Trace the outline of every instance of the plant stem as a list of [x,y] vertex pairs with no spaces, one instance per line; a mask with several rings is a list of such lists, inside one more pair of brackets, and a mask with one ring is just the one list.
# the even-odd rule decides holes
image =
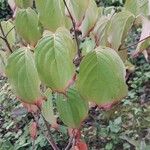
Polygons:
[[[10,52],[13,53],[13,52],[9,43],[7,39],[7,37],[4,32],[1,22],[0,23],[0,30],[1,32],[3,37],[0,36],[0,39],[1,37],[6,44]],[[9,34],[8,32],[7,35]],[[12,30],[12,29],[11,28],[11,30]]]
[[46,126],[48,133],[49,138],[49,142],[50,142],[53,149],[55,150],[59,150],[59,149],[56,144],[51,134],[50,127],[50,126],[46,120],[45,119],[43,115],[41,113],[41,116]]
[[37,123],[45,137],[54,150],[59,150],[59,149],[55,143],[53,138],[51,134],[51,132],[49,126],[49,125],[42,114],[41,115],[41,110],[39,107],[39,113],[40,113],[42,118],[44,122],[46,127],[49,134],[47,135],[43,129],[39,124],[38,120],[37,115],[36,116],[33,112],[32,114],[36,123]]
[[75,130],[73,128],[72,133],[73,135],[69,138],[69,142],[65,149],[66,150],[71,150],[69,149],[73,146],[76,136]]
[[70,150],[70,148],[74,139],[74,136],[72,136],[71,138],[70,136],[69,142],[65,149],[66,150]]
[[78,59],[81,59],[82,57],[81,49],[80,48],[80,40],[78,38],[78,34],[76,30],[76,24],[72,16],[68,6],[67,5],[66,1],[64,0],[63,1],[65,6],[68,12],[72,22],[74,32],[75,38],[77,45],[77,49]]
[[150,36],[147,37],[133,44],[123,48],[119,49],[119,51],[121,51],[129,48],[133,46],[135,46],[144,41],[145,41],[145,40],[150,38]]

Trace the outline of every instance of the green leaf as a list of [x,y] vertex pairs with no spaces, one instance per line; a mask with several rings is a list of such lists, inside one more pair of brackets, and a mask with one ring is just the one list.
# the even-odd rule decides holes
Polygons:
[[82,49],[82,54],[85,55],[89,53],[89,52],[93,50],[96,45],[94,40],[90,38],[86,38],[84,42],[80,44],[80,48]]
[[33,104],[40,96],[40,82],[39,80],[37,71],[35,67],[33,54],[32,54],[28,48],[24,47],[21,48],[17,50],[12,54],[10,56],[8,59],[8,62],[6,68],[6,74],[12,86],[12,88],[21,99],[24,102]]
[[67,91],[66,96],[62,95],[63,94],[58,94],[56,101],[57,109],[59,113],[61,120],[62,118],[63,123],[70,127],[71,128],[79,128],[81,126],[81,122],[85,119],[88,114],[88,105],[81,97],[78,93],[78,92],[74,86]]
[[141,14],[145,16],[149,16],[150,14],[150,4],[149,0],[126,0],[125,6],[126,10],[130,11],[132,13],[136,16],[140,15]]
[[[12,21],[8,20],[9,21],[2,21],[1,24],[4,31],[4,34],[7,35],[7,39],[12,49],[13,45],[15,45],[16,40],[15,33],[16,35],[15,30],[14,28],[13,30],[14,26],[12,22]],[[5,43],[1,38],[0,40],[2,41],[0,42],[2,47],[5,49],[7,49],[7,47]],[[0,36],[2,36],[3,38],[3,36],[0,30]]]
[[98,104],[103,104],[114,101],[121,100],[127,93],[127,86],[125,82],[125,67],[122,61],[118,55],[115,51],[109,48],[105,47],[99,47],[85,56],[85,57],[81,63],[77,82],[77,86],[80,93],[83,98],[88,101],[95,102]]
[[42,36],[41,29],[39,25],[38,16],[34,10],[30,8],[26,8],[28,9],[20,9],[17,13],[15,21],[15,26],[18,33],[25,41],[33,46],[35,46],[38,41],[41,37]]
[[54,114],[53,108],[52,97],[52,91],[48,90],[47,91],[46,93],[47,101],[46,100],[42,106],[42,114],[46,120],[48,122],[52,125],[56,125],[56,118]]
[[149,16],[150,14],[150,1],[148,0],[141,0],[143,1],[139,0],[139,7],[140,11],[139,9],[140,13],[141,14],[147,16]]
[[112,18],[110,30],[109,42],[110,42],[112,47],[114,50],[118,50],[122,43],[122,41],[123,43],[127,35],[133,24],[134,20],[135,20],[134,15],[127,11],[123,11],[118,13]]
[[15,150],[14,146],[12,145],[10,141],[6,140],[7,141],[3,140],[0,140],[0,150]]
[[127,61],[128,57],[128,50],[126,49],[122,50],[121,50],[117,52],[120,57],[124,63]]
[[49,30],[55,32],[57,28],[64,26],[65,26],[64,12],[63,7],[64,9],[63,2],[62,0],[36,0],[36,4],[37,10],[39,14],[39,17],[40,21],[44,27],[44,28]]
[[7,57],[6,52],[2,51],[0,51],[0,75],[3,75],[4,77],[5,68],[7,60]]
[[15,4],[16,2],[17,7],[21,8],[25,8],[32,7],[33,3],[33,0],[15,0]]
[[44,83],[53,90],[62,91],[63,91],[67,83],[72,77],[74,73],[74,66],[72,62],[72,61],[74,57],[76,48],[73,40],[70,34],[66,29],[60,28],[59,28],[55,34],[53,34],[49,33],[49,36],[47,36],[41,39],[37,45],[36,47],[35,54],[35,60],[37,68],[41,81]]
[[[84,17],[89,4],[89,1],[91,0],[66,0],[67,4],[67,6],[68,6],[72,16],[76,23],[76,25],[80,25]],[[66,10],[66,14],[69,16],[67,9]]]
[[139,1],[140,0],[126,0],[125,6],[124,6],[126,9],[127,10],[134,14],[136,17],[138,15],[139,9],[139,3],[138,5]]
[[81,25],[80,27],[81,33],[82,31],[82,36],[85,37],[93,28],[97,20],[98,16],[98,8],[95,2],[96,1],[90,0],[89,3],[88,7],[86,11],[84,20],[83,20]]
[[111,22],[108,17],[102,16],[98,21],[96,24],[96,26],[94,28],[93,33],[95,37],[97,45],[106,46],[108,46],[108,42],[109,32],[110,24]]
[[[136,52],[139,52],[137,53],[142,52],[147,49],[150,45],[150,38],[148,38],[146,37],[149,37],[150,35],[149,28],[150,30],[150,20],[145,17],[143,17],[142,20],[142,31],[141,35],[140,40],[144,40],[143,39],[145,40],[139,43],[137,47]],[[147,38],[146,40],[145,38]]]

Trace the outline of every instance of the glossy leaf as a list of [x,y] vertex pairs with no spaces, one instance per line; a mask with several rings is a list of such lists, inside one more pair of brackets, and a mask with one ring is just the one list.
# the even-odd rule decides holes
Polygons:
[[42,36],[41,27],[39,25],[38,16],[34,10],[30,8],[26,8],[28,9],[20,9],[17,13],[15,22],[15,26],[18,33],[25,41],[33,46],[35,46],[38,41],[41,37]]
[[[66,0],[68,6],[72,16],[73,17],[75,21],[77,26],[79,26],[81,23],[86,13],[87,7],[88,9],[89,1],[91,0]],[[66,11],[67,15],[69,16],[67,9]]]
[[121,11],[123,12],[120,12],[113,17],[112,20],[110,30],[109,42],[110,42],[112,47],[114,50],[118,50],[122,43],[125,39],[128,33],[132,26],[135,19],[133,15],[134,14],[129,13],[131,12],[125,11]]
[[9,79],[10,82],[17,95],[23,102],[33,104],[39,99],[40,95],[40,82],[39,80],[37,71],[35,67],[33,55],[28,48],[24,47],[21,48],[17,50],[12,54],[10,56],[8,59],[8,62],[6,68],[6,74]]
[[15,0],[15,4],[16,2],[17,7],[21,8],[25,8],[32,7],[33,3],[33,0]]
[[63,5],[63,1],[61,0],[36,0],[36,4],[37,10],[39,14],[39,18],[41,23],[43,24],[44,28],[49,30],[55,32],[58,27],[60,27],[65,26],[64,15]]
[[88,101],[95,102],[98,104],[104,104],[110,102],[119,100],[125,96],[126,96],[127,92],[127,87],[125,83],[125,67],[122,61],[118,55],[115,51],[109,48],[105,47],[99,47],[85,56],[85,57],[81,63],[77,82],[77,86],[80,93],[83,98]]
[[89,0],[89,4],[85,14],[85,17],[80,27],[81,33],[82,31],[82,36],[85,37],[93,28],[97,20],[98,16],[98,9],[96,4],[94,0]]
[[94,28],[93,33],[95,37],[96,43],[97,45],[106,46],[108,45],[108,41],[109,31],[110,24],[111,22],[108,17],[103,16],[103,17],[100,18],[96,24],[96,26]]
[[70,34],[66,29],[61,28],[57,30],[58,31],[54,34],[50,34],[49,32],[50,35],[45,37],[40,40],[36,47],[35,54],[35,59],[37,68],[41,81],[44,83],[53,90],[62,91],[63,91],[67,83],[72,77],[74,73],[74,66],[72,62],[72,60],[73,60],[76,48],[73,40]]
[[74,86],[67,91],[66,96],[59,94],[58,94],[56,102],[57,108],[58,111],[61,119],[62,119],[63,123],[67,125],[68,127],[73,128],[79,128],[81,125],[81,123],[85,118],[88,114],[88,105],[81,97],[78,93],[78,92]]
[[56,125],[57,123],[56,124],[57,120],[56,122],[56,117],[55,117],[53,109],[52,96],[52,91],[48,90],[47,91],[46,93],[47,101],[45,101],[42,107],[42,114],[46,120],[48,122],[52,125]]

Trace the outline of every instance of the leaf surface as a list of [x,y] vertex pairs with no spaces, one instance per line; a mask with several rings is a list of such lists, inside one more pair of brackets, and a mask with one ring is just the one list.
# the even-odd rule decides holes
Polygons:
[[33,0],[15,0],[15,4],[16,2],[17,7],[21,8],[25,8],[32,7],[33,3]]
[[40,29],[39,23],[38,16],[34,10],[30,8],[26,8],[28,9],[20,9],[17,13],[15,21],[15,26],[18,33],[25,41],[33,46],[35,46],[39,39],[41,38],[42,34],[41,27]]
[[56,103],[58,112],[59,112],[60,118],[62,119],[63,123],[67,125],[68,127],[73,128],[79,128],[81,126],[81,122],[84,120],[88,113],[88,105],[81,97],[75,87],[71,87],[67,92],[67,97],[63,95],[59,94],[57,97]]
[[133,24],[134,20],[135,20],[134,15],[127,11],[123,11],[118,13],[112,18],[110,29],[109,43],[110,42],[113,49],[117,51],[121,45],[124,41],[127,35]]
[[85,16],[84,20],[83,20],[81,25],[80,27],[81,33],[82,31],[82,36],[85,37],[93,28],[97,20],[98,16],[98,9],[96,4],[95,1],[91,0],[89,0],[89,4],[85,14]]
[[63,3],[63,1],[61,0],[36,0],[36,4],[37,10],[39,14],[39,17],[40,21],[44,27],[44,28],[49,30],[53,32],[55,32],[57,28],[64,26],[65,26],[65,21],[64,16],[65,18],[64,13],[65,13],[63,9],[64,8]]
[[54,114],[53,107],[52,98],[52,94],[50,90],[49,89],[46,93],[47,101],[45,101],[42,107],[42,113],[47,122],[48,122],[52,125],[56,125],[57,124],[56,121],[57,123],[55,115]]
[[76,48],[73,40],[70,34],[67,30],[63,28],[59,28],[55,34],[50,34],[49,32],[49,36],[45,36],[45,37],[41,39],[37,45],[35,52],[35,60],[37,68],[41,81],[44,83],[53,90],[59,91],[63,91],[67,83],[72,77],[74,73],[74,66],[72,61],[74,57]]
[[109,45],[108,44],[109,30],[111,21],[110,21],[108,17],[102,16],[98,21],[96,24],[95,28],[94,26],[93,34],[94,34],[97,45],[105,46]]
[[6,74],[12,86],[12,88],[23,102],[33,104],[39,99],[40,95],[40,83],[37,71],[35,65],[34,61],[34,57],[33,55],[28,48],[24,47],[22,47],[9,56],[6,68]]
[[[77,26],[79,26],[81,23],[85,15],[86,11],[88,7],[89,1],[91,0],[66,0],[68,6],[72,16],[73,17],[75,21]],[[68,11],[66,9],[66,13],[69,17]]]
[[81,63],[79,71],[79,73],[77,81],[77,85],[79,92],[84,99],[88,101],[94,102],[98,104],[104,104],[110,102],[119,100],[125,96],[126,96],[127,92],[127,86],[125,82],[125,67],[121,59],[115,51],[109,48],[105,47],[99,47],[85,56],[85,57]]
[[[143,51],[147,49],[145,48],[148,48],[150,44],[150,38],[149,35],[150,37],[150,30],[149,32],[150,26],[150,20],[145,17],[143,17],[142,22],[142,30],[141,34],[140,41],[144,39],[145,40],[139,43],[137,47],[136,52],[143,52]],[[145,39],[145,38],[147,38],[147,39]],[[149,37],[149,38],[148,38],[147,37]]]
[[[5,35],[7,35],[7,39],[9,43],[11,48],[15,45],[16,40],[15,33],[16,35],[15,31],[14,26],[12,22],[13,21],[7,20],[9,21],[2,21],[1,24]],[[2,48],[7,49],[7,47],[5,43],[1,38],[0,40],[0,46],[2,46]],[[0,36],[4,37],[3,36],[3,35],[0,30]]]

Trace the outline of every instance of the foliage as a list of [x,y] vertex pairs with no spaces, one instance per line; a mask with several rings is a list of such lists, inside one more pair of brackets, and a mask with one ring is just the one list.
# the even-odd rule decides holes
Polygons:
[[7,0],[0,0],[0,21],[2,19],[6,19],[6,20],[12,16],[12,12],[7,2]]
[[[94,103],[95,107],[98,111],[110,109],[115,104],[123,103],[122,110],[124,114],[124,108],[129,105],[128,100],[121,101],[127,94],[127,82],[130,89],[136,89],[136,84],[128,82],[128,78],[134,70],[132,63],[127,54],[126,40],[128,40],[128,34],[133,26],[142,26],[141,39],[133,56],[143,53],[148,62],[149,35],[146,31],[149,26],[149,6],[146,1],[138,3],[136,0],[125,2],[125,7],[120,7],[116,8],[112,7],[97,7],[94,0],[80,1],[79,0],[73,1],[47,0],[44,2],[40,0],[35,1],[36,8],[33,8],[33,1],[15,1],[11,0],[9,4],[14,13],[13,16],[14,18],[7,21],[0,22],[0,33],[2,54],[0,54],[2,68],[1,72],[7,76],[12,88],[16,94],[16,98],[22,103],[21,108],[22,110],[18,109],[20,115],[25,108],[26,117],[28,118],[27,111],[31,114],[31,118],[26,122],[31,124],[29,128],[31,139],[20,131],[12,142],[11,133],[3,134],[4,141],[2,141],[2,147],[7,147],[7,142],[11,147],[11,143],[16,145],[15,149],[20,149],[16,143],[20,138],[23,134],[29,141],[22,144],[24,148],[34,147],[38,148],[38,138],[45,137],[54,150],[59,150],[60,145],[53,138],[52,133],[59,131],[66,134],[67,130],[70,137],[68,145],[62,146],[66,149],[82,149],[81,147],[88,149],[81,134],[86,131],[82,130],[82,126],[86,125],[88,110],[93,110],[91,103]],[[105,149],[113,149],[113,145],[118,144],[120,139],[129,142],[122,146],[126,149],[134,147],[138,149],[142,147],[146,148],[147,144],[146,137],[140,143],[136,142],[140,139],[130,139],[129,135],[123,128],[123,114],[119,117],[117,114],[119,110],[115,110],[117,106],[116,104],[114,108],[110,110],[111,114],[107,111],[103,111],[98,117],[105,117],[107,126],[104,130],[105,138],[109,137],[112,140],[107,140],[107,144],[102,142],[105,146]],[[144,110],[135,108],[131,108],[135,118],[138,113]],[[110,2],[123,6],[124,1],[110,1]],[[101,136],[101,129],[98,125],[96,136]],[[23,127],[25,134],[28,128],[25,123]],[[11,128],[14,124],[12,121],[6,128]],[[149,75],[146,73],[145,79],[149,80]],[[120,134],[116,141],[114,140],[117,134]],[[129,91],[129,98],[132,94]],[[14,23],[15,28],[11,27]],[[33,129],[36,125],[37,130]],[[149,111],[146,111],[145,117]],[[135,6],[135,10],[131,8]],[[96,119],[96,123],[100,122]],[[85,138],[88,144],[88,139]],[[127,69],[127,76],[125,68]]]

